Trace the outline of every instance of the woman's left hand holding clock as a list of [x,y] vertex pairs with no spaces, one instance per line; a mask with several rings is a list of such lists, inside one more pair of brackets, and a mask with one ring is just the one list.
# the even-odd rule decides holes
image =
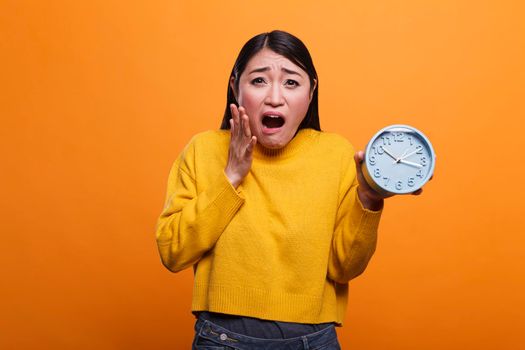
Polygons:
[[[384,195],[377,192],[369,186],[364,177],[362,170],[361,164],[364,159],[364,151],[359,151],[355,153],[354,158],[356,164],[357,176],[359,185],[357,189],[359,199],[365,208],[370,210],[377,211],[382,209],[384,204],[384,199],[394,195]],[[422,188],[412,193],[412,195],[420,195],[423,190]]]

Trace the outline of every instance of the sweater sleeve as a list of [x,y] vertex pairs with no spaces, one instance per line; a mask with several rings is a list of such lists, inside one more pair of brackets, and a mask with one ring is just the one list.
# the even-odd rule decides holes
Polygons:
[[374,211],[364,208],[358,197],[357,190],[358,185],[355,162],[353,159],[354,152],[352,148],[344,158],[342,169],[343,173],[341,178],[339,199],[328,267],[328,277],[338,283],[344,284],[363,273],[376,248],[377,238],[377,231],[382,210]]
[[162,263],[171,271],[178,272],[196,263],[205,253],[211,249],[244,202],[244,196],[231,185],[224,172],[215,175],[209,185],[198,194],[194,173],[194,163],[191,143],[174,163],[169,174],[165,206],[158,220],[156,228],[156,240]]

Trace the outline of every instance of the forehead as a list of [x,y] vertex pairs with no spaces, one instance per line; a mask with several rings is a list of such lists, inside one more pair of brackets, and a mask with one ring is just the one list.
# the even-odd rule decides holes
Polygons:
[[252,57],[249,61],[245,70],[248,74],[251,70],[264,67],[268,67],[272,70],[279,70],[282,68],[286,68],[294,70],[303,73],[307,74],[302,68],[295,64],[287,58],[267,48],[264,48]]

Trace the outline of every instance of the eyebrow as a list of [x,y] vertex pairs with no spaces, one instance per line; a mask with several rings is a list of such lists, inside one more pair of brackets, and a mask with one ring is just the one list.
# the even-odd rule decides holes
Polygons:
[[[257,72],[264,72],[270,70],[270,67],[266,66],[266,67],[257,68],[249,72],[249,74]],[[285,73],[298,75],[301,76],[302,76],[301,74],[297,72],[283,67],[283,68],[280,69],[285,72]]]

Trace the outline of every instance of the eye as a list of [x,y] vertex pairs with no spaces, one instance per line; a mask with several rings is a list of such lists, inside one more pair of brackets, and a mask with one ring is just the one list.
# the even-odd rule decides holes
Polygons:
[[254,78],[251,82],[251,84],[255,85],[259,85],[265,83],[264,79],[260,77],[256,77],[258,78]]
[[296,81],[291,79],[287,79],[285,83],[285,85],[292,86],[299,86],[299,83]]

